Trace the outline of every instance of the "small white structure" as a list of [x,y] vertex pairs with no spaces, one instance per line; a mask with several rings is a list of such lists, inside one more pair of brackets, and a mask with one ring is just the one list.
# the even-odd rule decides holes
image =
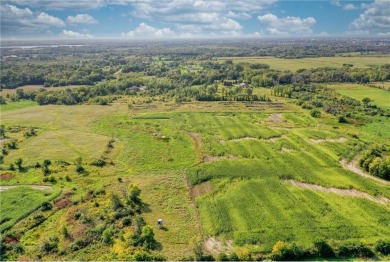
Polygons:
[[161,229],[163,226],[163,221],[161,218],[157,220],[157,224],[159,229]]

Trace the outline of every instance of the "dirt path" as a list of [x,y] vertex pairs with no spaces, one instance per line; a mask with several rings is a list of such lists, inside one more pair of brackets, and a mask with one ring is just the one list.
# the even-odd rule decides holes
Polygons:
[[53,189],[53,187],[52,186],[36,185],[14,185],[10,186],[0,186],[0,192],[8,190],[13,188],[20,187],[30,187],[34,189],[41,190],[46,190]]
[[233,160],[237,159],[238,157],[233,155],[221,156],[215,156],[205,155],[203,158],[203,162],[214,162],[218,161],[222,159]]
[[317,143],[316,144],[318,143],[329,142],[346,142],[347,140],[346,138],[342,137],[335,139],[311,139],[309,140],[313,143]]
[[231,240],[226,241],[226,243],[224,243],[220,241],[213,237],[211,237],[207,239],[204,244],[205,250],[209,252],[213,255],[224,254],[228,254],[232,252],[233,248],[233,241]]
[[307,189],[326,192],[330,193],[334,193],[343,196],[364,198],[377,203],[385,205],[390,202],[390,199],[389,199],[385,197],[374,197],[367,193],[359,191],[355,189],[341,189],[329,187],[325,187],[313,184],[299,182],[294,180],[288,180],[287,182],[295,186]]
[[280,123],[283,122],[282,119],[282,114],[278,113],[279,114],[271,114],[270,116],[270,120],[271,118],[272,122],[276,123]]
[[184,176],[184,180],[186,184],[187,189],[190,195],[190,203],[194,211],[195,219],[197,224],[198,230],[198,234],[202,242],[204,242],[203,232],[202,229],[200,221],[200,217],[199,212],[196,205],[195,199],[192,193],[192,188],[187,176]]
[[201,137],[199,133],[193,132],[185,131],[185,134],[189,135],[192,138],[195,149],[198,156],[199,161],[201,164],[204,160],[203,155],[201,151],[202,144],[201,139]]
[[[285,138],[285,136],[274,136],[276,137],[264,138],[248,137],[236,138],[228,140],[229,141],[234,142],[246,140],[256,140],[263,141],[274,142],[279,139]],[[223,142],[220,141],[221,144],[223,144],[227,142],[223,140]]]
[[341,160],[340,162],[341,166],[345,169],[347,169],[359,175],[364,177],[375,181],[385,185],[390,185],[390,182],[379,178],[368,174],[366,173],[358,167],[357,162],[356,160],[352,161],[353,162],[348,163],[344,160]]

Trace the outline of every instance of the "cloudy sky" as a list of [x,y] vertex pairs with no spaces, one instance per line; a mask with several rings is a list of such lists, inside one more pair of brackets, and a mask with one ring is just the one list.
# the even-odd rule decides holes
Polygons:
[[320,1],[316,0],[309,1],[247,0],[1,0],[1,39],[36,38],[52,38],[56,39],[65,38],[121,38],[125,39],[156,38],[218,37],[255,37],[338,36],[360,35],[383,36],[390,36],[390,0],[345,1],[339,0]]

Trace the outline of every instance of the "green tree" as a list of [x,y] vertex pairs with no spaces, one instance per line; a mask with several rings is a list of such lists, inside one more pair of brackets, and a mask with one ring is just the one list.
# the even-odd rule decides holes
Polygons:
[[17,160],[16,158],[15,164],[18,170],[21,171],[23,170],[22,163],[23,165],[23,159],[22,158],[18,158]]
[[362,101],[365,107],[367,107],[368,106],[371,101],[372,103],[372,100],[370,98],[366,97],[362,99]]

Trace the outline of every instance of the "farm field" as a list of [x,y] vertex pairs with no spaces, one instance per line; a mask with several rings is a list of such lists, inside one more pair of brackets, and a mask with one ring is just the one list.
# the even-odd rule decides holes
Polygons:
[[[12,176],[2,179],[0,185],[36,184],[52,186],[55,192],[63,192],[54,202],[54,209],[44,214],[45,220],[38,226],[26,230],[26,222],[20,221],[13,227],[16,232],[27,230],[20,239],[21,243],[30,246],[26,254],[34,258],[39,252],[35,243],[43,243],[46,234],[54,234],[58,231],[57,222],[66,225],[71,221],[76,224],[68,227],[72,235],[82,237],[84,226],[70,217],[78,210],[87,210],[91,216],[100,212],[101,208],[109,206],[109,198],[100,196],[88,200],[88,192],[104,189],[108,192],[119,192],[125,184],[136,183],[142,191],[142,197],[149,209],[143,216],[147,223],[153,225],[158,217],[164,217],[166,230],[155,230],[156,240],[163,245],[159,253],[171,259],[178,259],[190,254],[199,239],[216,241],[229,250],[237,252],[270,252],[277,241],[293,242],[303,247],[310,247],[315,238],[327,239],[336,246],[349,241],[363,241],[372,246],[378,239],[386,239],[390,233],[387,221],[390,214],[390,188],[385,182],[369,179],[347,169],[340,160],[349,161],[349,152],[362,142],[357,137],[363,136],[368,143],[374,143],[378,136],[373,127],[354,128],[333,122],[332,116],[314,118],[306,111],[279,97],[277,102],[260,102],[253,104],[237,102],[193,102],[180,104],[155,102],[135,105],[130,108],[123,102],[106,106],[90,105],[70,106],[33,106],[2,112],[2,122],[7,126],[36,127],[37,136],[23,137],[23,128],[8,135],[18,139],[18,148],[9,152],[3,162],[11,163],[22,157],[24,167],[50,158],[53,182],[42,182],[44,177],[40,169],[28,168],[25,172],[11,171]],[[125,243],[118,239],[110,246],[92,246],[74,253],[69,259],[107,258],[104,253],[114,252],[120,260],[128,255]],[[0,193],[5,195],[20,190],[26,193],[25,205],[35,208],[54,195],[29,188],[19,187]],[[102,167],[90,166],[91,161],[98,160],[101,154],[113,164]],[[75,173],[75,159],[81,157],[86,174]],[[70,245],[69,241],[61,238],[58,245],[65,250]],[[207,245],[205,251],[217,256],[219,251]],[[131,228],[124,228],[124,237],[131,234]],[[46,259],[59,259],[57,255],[47,254]],[[113,144],[113,149],[106,150],[111,139]],[[8,206],[11,212],[21,212]],[[389,120],[382,120],[382,124],[388,124]],[[81,204],[70,205],[73,200]],[[231,247],[224,243],[233,243]]]
[[250,63],[255,63],[268,64],[271,69],[280,70],[284,71],[289,70],[294,72],[299,69],[307,69],[323,67],[341,67],[345,64],[351,64],[357,68],[367,68],[374,65],[378,66],[379,65],[387,64],[390,56],[368,56],[361,55],[357,56],[345,57],[340,56],[332,57],[306,58],[294,59],[290,59],[271,57],[222,57],[217,59],[222,60],[230,59],[237,63],[241,62]]
[[355,84],[334,84],[329,86],[336,89],[340,94],[351,97],[359,101],[362,101],[362,99],[368,97],[373,101],[371,103],[385,109],[390,109],[390,96],[389,91],[383,90],[384,89],[375,88],[363,85]]

